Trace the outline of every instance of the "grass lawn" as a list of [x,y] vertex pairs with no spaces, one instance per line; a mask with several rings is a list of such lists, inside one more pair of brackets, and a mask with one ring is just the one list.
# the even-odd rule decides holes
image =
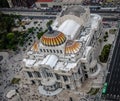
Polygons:
[[20,80],[20,78],[13,78],[11,82],[13,84],[18,84]]

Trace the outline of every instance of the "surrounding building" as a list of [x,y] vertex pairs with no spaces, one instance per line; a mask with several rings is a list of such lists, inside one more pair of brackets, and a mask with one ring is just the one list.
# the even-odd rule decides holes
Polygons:
[[47,8],[51,7],[56,8],[62,8],[60,7],[67,5],[65,6],[74,5],[80,5],[82,1],[83,0],[7,0],[9,4],[10,7],[32,7],[43,8]]
[[106,6],[112,7],[116,5],[120,5],[117,3],[120,3],[119,0],[83,0],[83,4],[86,5],[94,5],[92,6],[99,5],[105,6],[108,7]]
[[7,0],[9,4],[10,7],[31,7],[34,3],[35,5],[35,1],[37,0]]
[[57,8],[67,5],[67,6],[72,5],[80,5],[82,1],[83,0],[37,0],[36,3],[37,8],[45,8],[50,7]]
[[25,54],[23,61],[22,78],[23,84],[28,84],[29,86],[32,85],[36,88],[38,93],[47,96],[51,96],[56,95],[60,93],[62,93],[62,91],[67,90],[72,91],[72,93],[79,92],[77,89],[82,89],[82,87],[84,83],[87,79],[89,79],[93,80],[91,87],[100,88],[102,87],[103,79],[103,78],[99,76],[102,71],[101,66],[97,61],[99,53],[101,49],[100,47],[100,43],[99,39],[101,39],[102,35],[103,28],[102,27],[102,17],[96,14],[90,14],[89,8],[80,6],[70,6],[66,8],[65,8],[57,18],[52,25],[48,27],[49,30],[39,39],[41,40],[36,41],[29,51]]

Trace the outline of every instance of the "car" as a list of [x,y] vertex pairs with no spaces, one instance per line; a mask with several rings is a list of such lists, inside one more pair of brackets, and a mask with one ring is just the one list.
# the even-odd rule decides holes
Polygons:
[[102,90],[102,93],[105,94],[106,93],[108,84],[106,83],[105,82]]

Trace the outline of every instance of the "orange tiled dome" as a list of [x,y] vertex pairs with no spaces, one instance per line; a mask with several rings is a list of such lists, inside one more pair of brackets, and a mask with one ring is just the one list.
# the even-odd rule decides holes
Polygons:
[[53,32],[48,32],[44,34],[41,38],[41,41],[43,45],[48,46],[57,46],[62,44],[66,41],[66,37],[65,36],[62,32],[56,31],[51,31]]
[[81,44],[77,42],[72,41],[68,41],[66,44],[65,51],[66,54],[77,53],[79,50],[81,46]]

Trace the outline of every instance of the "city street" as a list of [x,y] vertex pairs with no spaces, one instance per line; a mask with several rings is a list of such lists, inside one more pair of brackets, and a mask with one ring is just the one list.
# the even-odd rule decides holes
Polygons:
[[105,97],[106,100],[119,101],[120,101],[120,29],[118,35],[116,42],[112,57],[109,68],[108,73],[106,80],[106,82],[107,84],[108,82],[107,91],[104,97]]

